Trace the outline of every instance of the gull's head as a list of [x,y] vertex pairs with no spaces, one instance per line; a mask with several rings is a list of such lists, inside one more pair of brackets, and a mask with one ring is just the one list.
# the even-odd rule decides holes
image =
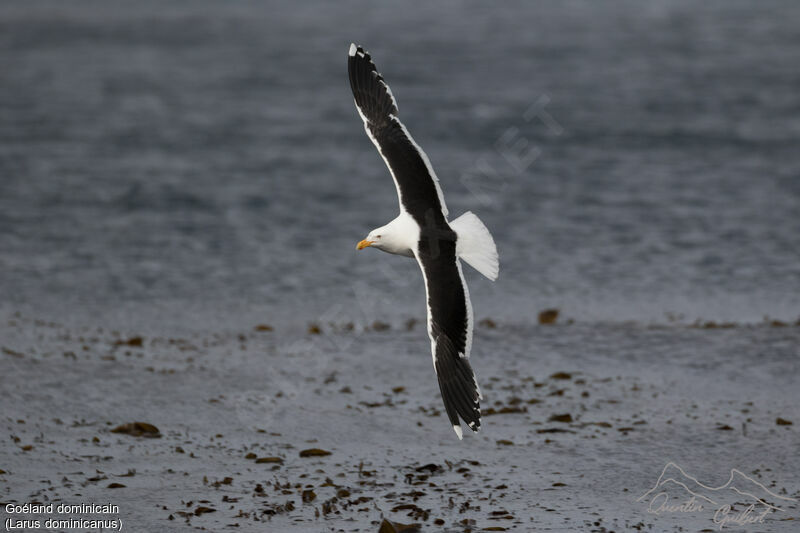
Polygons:
[[400,217],[379,228],[374,229],[362,240],[356,246],[357,250],[361,250],[368,247],[376,248],[387,253],[404,255],[409,257],[413,256],[410,241],[415,242],[414,229],[408,227],[409,223]]
[[361,240],[357,245],[357,250],[361,250],[367,247],[373,247],[381,249],[384,243],[384,237],[382,233],[382,229],[380,228],[370,232],[365,239]]

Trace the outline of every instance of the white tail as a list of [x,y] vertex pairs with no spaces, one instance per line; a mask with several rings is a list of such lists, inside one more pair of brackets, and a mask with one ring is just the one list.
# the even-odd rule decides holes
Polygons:
[[457,234],[457,255],[483,275],[493,281],[497,279],[499,271],[499,261],[495,243],[489,231],[478,217],[468,210],[456,219],[450,222],[450,226]]

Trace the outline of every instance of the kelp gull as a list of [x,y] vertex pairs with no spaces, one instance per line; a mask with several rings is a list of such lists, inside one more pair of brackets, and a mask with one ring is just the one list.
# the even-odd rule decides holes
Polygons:
[[434,366],[446,412],[459,439],[462,435],[459,417],[476,433],[480,427],[480,390],[469,362],[473,330],[473,313],[459,258],[464,260],[490,280],[496,280],[499,270],[498,256],[493,238],[482,222],[470,211],[450,222],[439,182],[427,156],[415,142],[398,118],[398,107],[391,90],[377,70],[369,54],[362,47],[350,44],[348,64],[349,78],[356,106],[368,135],[387,165],[396,185],[401,213],[388,224],[373,230],[357,246],[358,251],[369,246],[386,252],[416,258],[425,281],[427,301],[427,326]]

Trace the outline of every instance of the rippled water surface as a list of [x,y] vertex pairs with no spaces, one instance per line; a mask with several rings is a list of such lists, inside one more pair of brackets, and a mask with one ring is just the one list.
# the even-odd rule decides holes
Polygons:
[[314,319],[342,304],[335,314],[357,320],[375,311],[389,319],[420,313],[423,291],[415,264],[370,250],[356,254],[354,243],[394,216],[397,198],[387,171],[362,129],[346,81],[346,52],[351,39],[368,47],[399,100],[402,118],[437,168],[452,214],[475,210],[495,234],[501,257],[501,277],[495,285],[469,274],[478,314],[513,319],[552,305],[583,320],[664,319],[667,312],[694,318],[758,321],[765,315],[792,320],[800,307],[800,70],[800,40],[794,24],[800,14],[794,2],[760,10],[741,2],[713,8],[689,2],[595,6],[582,3],[493,5],[448,3],[404,9],[356,3],[308,3],[290,8],[270,3],[137,4],[11,2],[0,7],[0,271],[0,289],[6,306],[102,313],[120,308],[185,309],[214,318],[244,309]]

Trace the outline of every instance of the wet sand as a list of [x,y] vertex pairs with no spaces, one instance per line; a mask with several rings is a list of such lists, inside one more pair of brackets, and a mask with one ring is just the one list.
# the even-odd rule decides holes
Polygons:
[[[536,531],[718,530],[710,504],[700,511],[648,513],[649,498],[635,501],[655,485],[670,460],[707,486],[723,486],[733,468],[780,496],[761,524],[725,524],[724,531],[795,531],[799,519],[800,467],[797,457],[800,411],[796,381],[800,328],[793,324],[657,325],[630,323],[537,325],[484,322],[476,327],[474,364],[484,395],[483,429],[458,441],[444,415],[421,324],[377,322],[365,328],[343,324],[296,325],[293,329],[255,322],[238,329],[187,331],[175,336],[62,325],[9,313],[1,325],[0,384],[4,393],[1,424],[8,437],[0,448],[0,500],[4,503],[112,503],[127,529],[137,531],[378,531],[382,521],[419,525],[423,531]],[[718,505],[729,501],[739,512],[749,504],[747,497],[719,493]],[[672,492],[672,502],[686,501],[686,494]]]

